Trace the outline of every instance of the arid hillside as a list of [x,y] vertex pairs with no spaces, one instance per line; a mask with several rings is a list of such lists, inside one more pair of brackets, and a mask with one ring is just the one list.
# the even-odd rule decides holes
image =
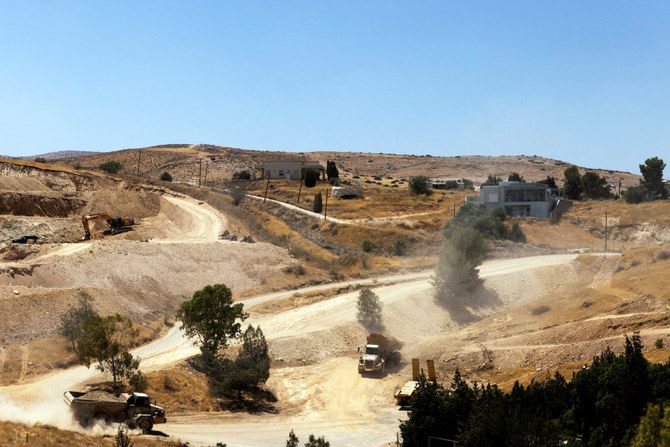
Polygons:
[[[100,164],[109,161],[119,161],[124,167],[123,174],[134,175],[150,179],[158,179],[163,172],[169,172],[176,181],[199,182],[217,182],[230,179],[233,173],[245,169],[251,171],[253,165],[259,165],[263,160],[290,159],[317,160],[325,167],[327,159],[335,162],[340,171],[349,175],[389,177],[400,179],[418,175],[425,175],[433,179],[452,179],[467,178],[478,184],[485,180],[490,173],[505,179],[513,172],[519,173],[528,181],[540,180],[552,176],[561,181],[565,169],[572,165],[568,162],[529,155],[507,156],[459,156],[449,157],[402,155],[375,153],[319,152],[291,153],[287,152],[247,150],[207,145],[180,145],[176,144],[125,150],[81,156],[48,160],[47,162],[96,170]],[[638,184],[639,175],[624,172],[608,170],[604,167],[580,167],[581,172],[594,171],[618,185],[620,179],[625,186]]]
[[[111,441],[87,431],[69,419],[63,424],[62,390],[67,386],[97,386],[105,379],[92,369],[70,376],[77,359],[66,340],[58,335],[60,316],[82,291],[92,295],[101,314],[120,313],[131,318],[141,330],[140,343],[156,340],[142,364],[149,380],[149,393],[169,408],[168,424],[160,428],[170,441],[181,439],[200,444],[261,445],[270,438],[278,446],[293,427],[302,439],[316,425],[334,445],[381,445],[395,439],[398,421],[406,415],[395,406],[393,394],[410,376],[411,358],[435,359],[439,383],[447,384],[457,368],[468,381],[495,382],[507,389],[516,381],[541,380],[556,369],[568,376],[608,346],[620,352],[624,334],[640,331],[650,360],[666,361],[670,297],[666,272],[670,261],[667,200],[632,206],[621,200],[576,202],[556,225],[541,219],[508,219],[504,225],[520,224],[528,243],[497,242],[480,271],[486,289],[463,314],[453,314],[435,301],[431,278],[443,239],[441,231],[472,191],[435,191],[429,196],[412,196],[403,177],[347,168],[347,154],[328,154],[340,164],[344,179],[358,182],[364,189],[363,199],[335,199],[324,182],[311,189],[290,181],[209,183],[204,187],[126,175],[107,175],[85,167],[83,156],[61,169],[59,164],[3,160],[0,164],[0,396],[0,415],[11,407],[16,424],[0,424],[0,434],[23,440],[27,433],[37,446],[49,445],[48,436],[89,445]],[[244,402],[210,398],[206,378],[191,368],[188,358],[198,350],[174,328],[174,309],[195,291],[210,283],[226,283],[251,316],[246,323],[263,327],[273,364],[259,413],[254,395],[246,395]],[[385,331],[403,342],[401,363],[379,378],[361,376],[356,372],[357,348],[365,341],[366,331],[356,318],[356,301],[363,280],[381,298]],[[197,147],[159,147],[127,152],[128,157],[156,163],[155,174],[165,170],[161,160],[172,160],[175,167],[204,153]],[[94,222],[91,241],[83,241],[82,214],[98,212],[136,219],[132,232],[105,236],[106,221]],[[15,402],[43,397],[45,389],[55,391],[50,409],[24,407]],[[316,193],[328,198],[327,219],[312,212]],[[229,190],[240,186],[249,194],[234,206]],[[38,235],[38,244],[10,243],[22,235]],[[406,157],[396,165],[409,170],[409,160],[434,157]],[[31,425],[36,421],[66,429],[62,431]],[[135,435],[139,445],[160,436]],[[218,155],[211,155],[208,167],[214,173]],[[221,161],[221,172],[240,169]],[[238,237],[237,241],[220,237],[225,231]],[[256,243],[241,243],[242,236],[252,236]],[[249,160],[239,154],[239,167]],[[606,233],[609,253],[603,254]]]

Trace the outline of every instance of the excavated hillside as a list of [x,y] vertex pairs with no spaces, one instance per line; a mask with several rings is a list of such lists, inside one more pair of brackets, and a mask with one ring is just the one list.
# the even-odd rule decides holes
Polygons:
[[[237,293],[287,275],[282,271],[294,261],[284,249],[262,242],[250,244],[220,240],[218,236],[228,228],[228,220],[212,207],[184,195],[158,187],[109,178],[89,173],[52,170],[37,164],[2,161],[0,165],[0,207],[3,213],[0,217],[0,345],[1,381],[11,382],[73,360],[73,354],[65,351],[67,345],[60,340],[47,346],[45,340],[54,340],[60,325],[60,317],[70,305],[76,304],[79,292],[86,292],[95,298],[95,309],[104,314],[121,313],[144,327],[144,339],[155,336],[162,330],[160,324],[171,316],[180,302],[207,284],[224,283]],[[80,241],[84,234],[80,215],[100,212],[136,220],[131,232],[105,236],[101,232],[109,227],[103,219],[92,223],[92,241]],[[9,241],[27,235],[38,236],[37,244],[14,244]]]

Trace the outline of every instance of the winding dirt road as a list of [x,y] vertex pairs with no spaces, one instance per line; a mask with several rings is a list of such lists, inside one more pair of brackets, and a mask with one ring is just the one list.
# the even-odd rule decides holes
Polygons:
[[[173,416],[160,430],[169,435],[191,443],[209,445],[224,441],[231,446],[283,445],[288,432],[293,428],[302,440],[310,433],[325,435],[332,445],[345,446],[378,445],[395,440],[399,421],[404,415],[388,400],[392,395],[392,384],[387,380],[360,377],[357,372],[355,356],[342,357],[342,353],[334,352],[335,357],[327,357],[317,364],[300,368],[280,368],[273,371],[289,394],[307,395],[303,410],[291,418],[283,415],[244,416],[241,421],[227,418],[217,422],[216,417],[200,417]],[[254,315],[254,305],[290,294],[302,293],[315,289],[311,288],[257,297],[242,301],[251,313],[249,324],[261,325],[269,343],[292,342],[293,338],[315,335],[356,321],[355,305],[357,292],[342,294],[330,299],[276,314]],[[97,370],[77,367],[48,375],[35,382],[1,389],[1,394],[29,402],[48,395],[60,398],[60,392],[95,378]],[[403,318],[393,314],[408,300],[431,300],[430,272],[391,276],[382,279],[406,282],[374,288],[385,308],[385,319]],[[163,368],[197,353],[197,348],[174,327],[166,336],[133,352],[142,359],[142,369],[148,371]],[[486,262],[480,269],[482,277],[513,273],[518,271],[552,266],[571,262],[578,255],[555,255]],[[419,337],[407,331],[426,330],[421,328],[400,328],[396,331],[406,340]],[[329,286],[340,286],[362,282],[354,281]]]

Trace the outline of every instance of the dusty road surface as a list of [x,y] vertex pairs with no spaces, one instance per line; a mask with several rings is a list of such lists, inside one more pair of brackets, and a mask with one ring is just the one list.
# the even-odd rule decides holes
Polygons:
[[[396,440],[399,420],[406,416],[393,404],[393,391],[408,378],[408,359],[421,355],[434,340],[439,342],[441,351],[469,351],[472,343],[465,340],[463,328],[451,321],[448,313],[433,302],[429,273],[407,275],[406,282],[374,288],[384,306],[384,323],[388,332],[405,343],[402,353],[404,361],[396,371],[390,371],[384,378],[360,377],[356,368],[356,346],[363,344],[365,333],[356,322],[355,307],[357,292],[342,294],[329,299],[275,314],[257,314],[253,307],[277,298],[278,294],[244,300],[251,316],[247,323],[261,326],[269,343],[272,356],[278,366],[273,368],[268,386],[278,398],[279,413],[256,416],[238,414],[206,415],[170,415],[168,424],[159,428],[162,432],[195,445],[211,445],[221,441],[233,446],[284,445],[288,433],[292,428],[304,441],[310,433],[324,436],[335,446],[382,445]],[[78,367],[50,375],[32,383],[2,388],[1,395],[25,402],[35,402],[47,396],[51,399],[60,399],[61,392],[95,377],[97,371]],[[142,368],[147,371],[168,367],[175,362],[197,353],[197,348],[175,328],[163,338],[133,352],[142,358]],[[482,277],[516,278],[522,270],[527,275],[534,271],[550,271],[570,265],[577,255],[556,255],[486,262],[481,268]],[[513,301],[499,306],[514,306]]]

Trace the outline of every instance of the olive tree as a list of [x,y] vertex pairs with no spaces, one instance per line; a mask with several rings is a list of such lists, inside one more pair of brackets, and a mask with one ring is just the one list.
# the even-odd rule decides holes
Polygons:
[[133,328],[131,320],[118,314],[102,317],[96,314],[92,314],[87,317],[82,326],[81,334],[78,340],[78,358],[81,363],[89,368],[93,361],[98,362],[96,368],[102,372],[111,372],[113,379],[113,386],[117,388],[117,381],[128,378],[138,371],[140,360],[131,355],[128,350],[138,335],[139,331]]
[[182,324],[182,328],[187,336],[196,338],[201,350],[205,354],[216,355],[220,349],[226,347],[229,340],[237,338],[241,331],[241,323],[249,316],[244,312],[242,303],[233,304],[231,290],[224,284],[206,285],[203,289],[195,291],[192,298],[183,302],[177,310],[176,317]]

